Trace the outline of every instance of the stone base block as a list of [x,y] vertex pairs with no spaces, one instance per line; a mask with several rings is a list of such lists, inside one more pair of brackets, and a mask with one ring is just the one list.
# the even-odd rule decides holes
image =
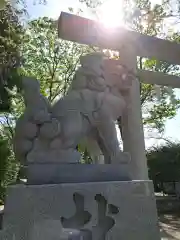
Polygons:
[[93,183],[65,184],[32,186],[20,185],[13,186],[9,188],[5,208],[3,223],[3,228],[8,229],[13,228],[15,240],[58,240],[62,239],[63,231],[69,229],[81,234],[82,238],[78,238],[79,234],[68,239],[104,240],[160,240],[155,200],[152,181],[123,181],[121,182],[105,182]]
[[127,181],[132,180],[130,175],[129,164],[126,163],[122,164],[113,164],[115,165],[109,164],[63,164],[49,163],[39,164],[35,163],[33,164],[29,164],[27,168],[27,184],[34,185],[46,184],[73,183],[97,182],[110,181]]
[[9,230],[5,229],[7,230],[0,230],[0,240],[16,240],[15,235],[13,232],[13,229],[7,229]]
[[49,149],[45,150],[43,149],[42,151],[32,150],[27,156],[27,162],[28,164],[35,163],[39,164],[48,163],[57,163],[61,164],[66,163],[79,163],[81,158],[81,156],[79,152],[75,150],[71,149],[61,150],[62,149],[47,150]]

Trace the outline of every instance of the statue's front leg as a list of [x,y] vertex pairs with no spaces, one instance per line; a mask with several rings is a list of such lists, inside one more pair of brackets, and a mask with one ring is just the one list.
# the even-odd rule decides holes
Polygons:
[[87,123],[85,119],[84,120],[80,112],[76,111],[69,111],[66,116],[65,116],[61,119],[62,135],[62,147],[65,149],[71,148],[76,149],[76,148],[80,141],[83,136],[85,135],[87,127]]
[[119,144],[118,138],[117,137],[117,133],[115,125],[115,122],[107,115],[109,114],[101,113],[99,115],[98,121],[96,121],[97,135],[97,141],[104,155],[104,160],[106,164],[112,163],[117,161],[118,156],[119,157],[121,150]]

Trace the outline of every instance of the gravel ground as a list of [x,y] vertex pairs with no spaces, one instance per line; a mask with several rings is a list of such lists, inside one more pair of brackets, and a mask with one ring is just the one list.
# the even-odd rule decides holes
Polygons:
[[180,240],[180,215],[161,215],[159,218],[160,223],[161,239],[164,240]]

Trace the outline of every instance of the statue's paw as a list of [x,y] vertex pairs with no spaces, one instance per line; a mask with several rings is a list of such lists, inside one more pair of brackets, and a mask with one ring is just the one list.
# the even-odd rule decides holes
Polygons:
[[18,159],[21,161],[23,158],[23,162],[26,156],[31,150],[33,146],[33,142],[30,140],[23,138],[20,139],[16,139],[14,143],[14,147],[13,145],[14,149],[15,155],[17,158]]
[[23,124],[22,123],[21,130],[18,135],[22,135],[24,137],[22,138],[32,139],[36,137],[38,132],[38,128],[36,124],[31,122],[25,122],[27,123]]
[[112,156],[111,161],[112,164],[128,164],[131,160],[130,154],[126,152],[118,152],[116,155]]
[[50,149],[61,149],[63,144],[62,143],[62,139],[60,137],[56,137],[58,138],[53,139],[50,144]]
[[49,141],[48,141],[45,139],[43,139],[39,137],[38,137],[34,139],[33,144],[33,151],[46,151],[47,150],[49,145]]
[[61,131],[61,125],[59,121],[56,119],[54,118],[49,122],[44,123],[40,129],[40,136],[43,138],[48,139],[52,139],[59,135]]

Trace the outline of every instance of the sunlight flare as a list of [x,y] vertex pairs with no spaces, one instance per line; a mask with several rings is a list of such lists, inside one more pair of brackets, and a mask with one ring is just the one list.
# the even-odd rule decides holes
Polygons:
[[108,0],[100,7],[99,12],[99,19],[103,24],[104,25],[109,28],[115,28],[119,26],[123,25],[123,10],[121,0]]

